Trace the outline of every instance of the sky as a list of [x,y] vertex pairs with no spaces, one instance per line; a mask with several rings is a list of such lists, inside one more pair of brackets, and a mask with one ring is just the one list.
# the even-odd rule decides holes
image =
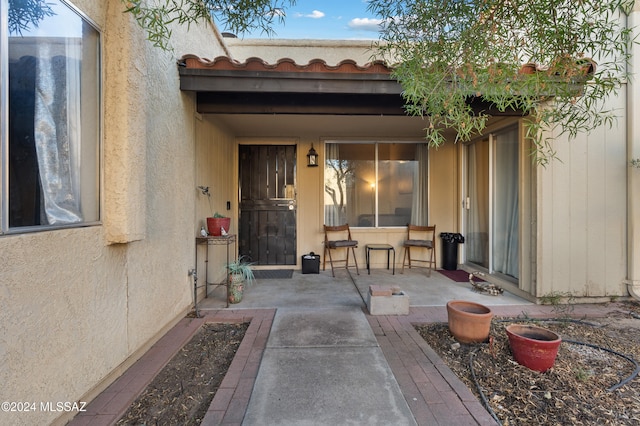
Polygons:
[[[284,24],[276,25],[274,29],[276,33],[272,38],[315,39],[343,39],[347,40],[354,39],[363,40],[378,39],[377,26],[379,22],[372,13],[367,11],[367,0],[296,0],[296,5],[287,8]],[[245,34],[243,38],[265,38],[269,36],[258,33]]]

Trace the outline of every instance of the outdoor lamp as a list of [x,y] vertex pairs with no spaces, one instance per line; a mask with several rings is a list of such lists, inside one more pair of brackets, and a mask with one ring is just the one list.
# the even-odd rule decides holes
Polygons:
[[318,155],[314,148],[312,143],[310,150],[309,150],[307,155],[308,161],[308,167],[317,167],[318,165]]

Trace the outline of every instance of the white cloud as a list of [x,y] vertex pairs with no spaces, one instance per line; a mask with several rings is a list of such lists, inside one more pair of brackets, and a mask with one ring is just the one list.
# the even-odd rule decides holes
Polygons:
[[306,17],[315,19],[319,19],[324,17],[325,15],[325,13],[317,10],[312,10],[314,11],[310,14],[304,16]]
[[354,18],[348,23],[348,27],[353,30],[370,31],[376,32],[380,31],[380,25],[383,21],[379,19],[369,18]]
[[317,10],[313,10],[312,13],[308,14],[299,13],[299,12],[294,15],[297,18],[307,18],[318,19],[323,18],[325,17],[325,13]]

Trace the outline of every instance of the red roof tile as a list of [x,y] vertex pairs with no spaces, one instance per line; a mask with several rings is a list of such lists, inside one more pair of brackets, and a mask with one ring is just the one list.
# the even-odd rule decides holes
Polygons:
[[390,74],[391,70],[381,61],[374,61],[361,66],[354,61],[349,59],[343,60],[334,66],[328,65],[323,59],[314,59],[305,64],[297,64],[294,60],[287,58],[280,59],[274,64],[270,64],[262,59],[256,57],[252,57],[243,62],[237,61],[225,56],[219,56],[212,60],[188,54],[182,57],[181,61],[187,68],[198,69],[273,72],[291,72],[338,73],[351,73]]

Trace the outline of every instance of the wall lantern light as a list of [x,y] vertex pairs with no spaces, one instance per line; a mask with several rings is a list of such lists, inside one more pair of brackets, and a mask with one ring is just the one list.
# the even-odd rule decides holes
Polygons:
[[318,165],[318,155],[314,148],[313,147],[313,143],[307,155],[308,161],[308,167],[317,167]]

